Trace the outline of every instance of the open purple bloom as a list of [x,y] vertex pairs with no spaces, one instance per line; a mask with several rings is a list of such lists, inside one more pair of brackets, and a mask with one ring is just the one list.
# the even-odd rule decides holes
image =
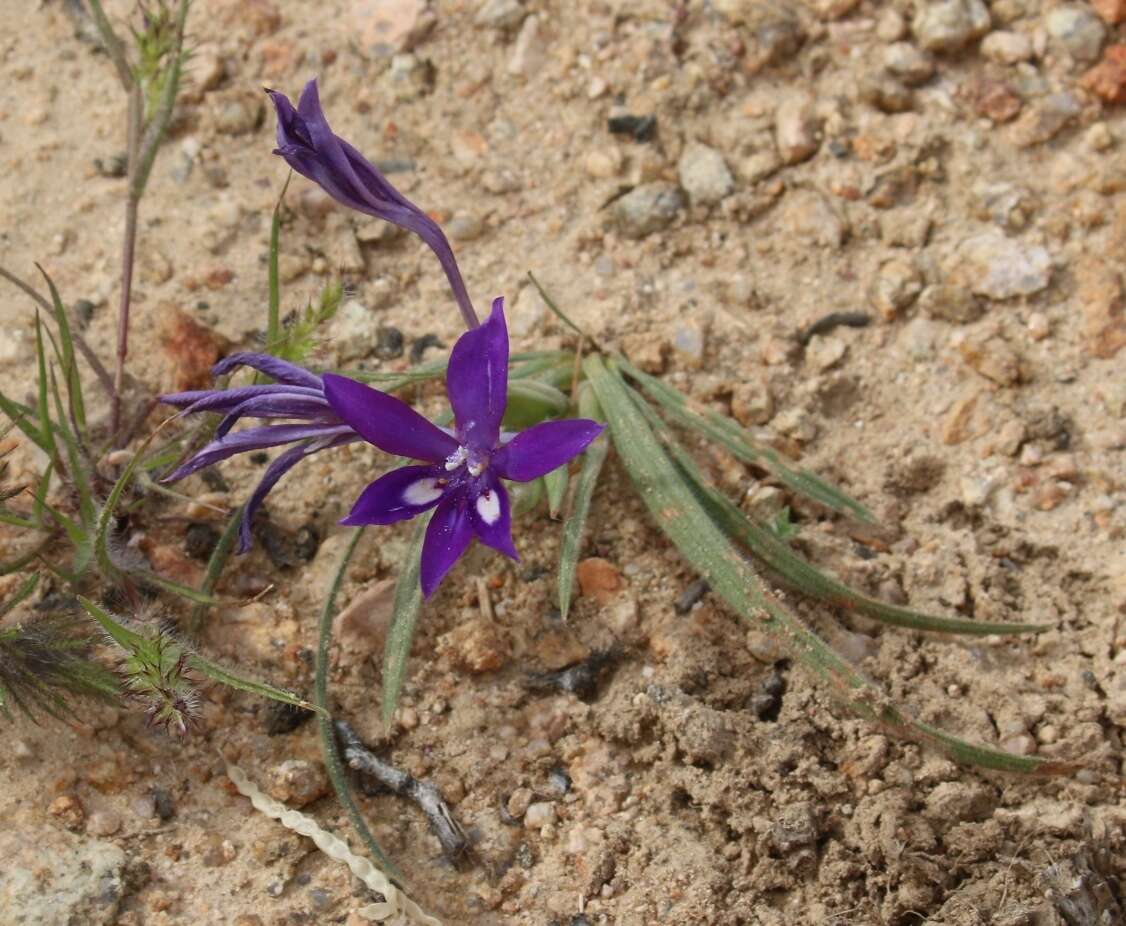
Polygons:
[[[212,368],[213,376],[223,375],[240,366],[247,366],[274,378],[276,383],[221,390],[202,390],[168,394],[160,397],[160,401],[182,410],[182,414],[217,412],[225,414],[209,442],[161,481],[173,482],[236,454],[255,451],[284,444],[294,444],[272,462],[244,507],[240,528],[238,551],[244,554],[251,547],[251,520],[268,493],[286,472],[307,456],[321,450],[360,440],[360,436],[337,415],[326,398],[322,378],[299,366],[266,354],[236,353],[222,360]],[[243,417],[296,420],[302,423],[267,425],[231,433],[233,426]]]
[[448,241],[437,223],[395,189],[374,165],[349,143],[333,133],[320,105],[316,79],[307,82],[296,108],[285,95],[272,90],[267,91],[275,107],[278,119],[276,154],[282,156],[292,169],[318,184],[333,198],[352,209],[385,220],[416,234],[434,251],[450,283],[467,327],[476,327],[478,320]]
[[348,525],[391,524],[436,508],[427,529],[421,560],[421,587],[428,598],[474,538],[514,559],[518,559],[512,538],[509,499],[501,479],[525,483],[551,472],[583,451],[604,430],[602,425],[586,419],[548,420],[513,436],[500,432],[506,405],[509,346],[502,299],[497,299],[487,322],[461,335],[451,354],[447,374],[447,390],[455,417],[453,433],[447,433],[394,397],[347,378],[329,374],[324,375],[324,393],[336,414],[366,441],[389,453],[425,462],[395,469],[369,484],[342,523]]

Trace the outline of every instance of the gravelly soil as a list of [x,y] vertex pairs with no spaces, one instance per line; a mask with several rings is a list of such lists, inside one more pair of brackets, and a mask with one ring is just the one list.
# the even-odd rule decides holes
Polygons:
[[[552,615],[559,525],[540,515],[519,525],[520,564],[475,550],[423,614],[397,726],[386,736],[378,720],[379,654],[405,532],[369,532],[341,593],[348,613],[331,674],[336,706],[385,757],[440,786],[474,847],[457,866],[446,861],[418,809],[386,794],[361,799],[376,834],[422,905],[449,923],[1086,924],[1123,922],[1122,742],[1126,697],[1123,319],[1119,256],[1126,245],[1126,121],[1114,104],[1114,76],[1084,77],[1122,32],[1081,3],[981,2],[630,3],[198,0],[191,16],[192,78],[142,208],[131,372],[146,391],[198,381],[217,353],[260,343],[269,214],[284,178],[261,85],[295,94],[315,74],[333,124],[448,227],[475,302],[506,296],[516,349],[574,345],[523,280],[531,268],[580,325],[705,403],[734,415],[872,507],[889,533],[865,544],[720,452],[698,448],[719,485],[759,514],[794,504],[801,552],[862,590],[945,614],[1052,623],[1039,638],[949,642],[798,604],[805,619],[924,719],[1021,753],[1090,760],[1072,779],[1031,781],[977,774],[850,719],[763,637],[706,595],[685,615],[673,603],[695,579],[651,525],[612,456],[596,500],[584,553],[619,589],[581,595],[568,625]],[[271,736],[265,702],[209,689],[197,731],[181,741],[148,729],[133,710],[89,709],[74,727],[20,725],[0,749],[4,922],[44,924],[358,923],[365,890],[304,840],[254,812],[224,777],[220,749],[268,789],[325,793],[313,725]],[[66,3],[5,0],[0,52],[0,262],[30,279],[39,260],[67,298],[94,304],[85,337],[111,355],[125,181],[105,174],[123,149],[124,102],[107,59],[80,37]],[[270,532],[286,541],[310,525],[324,541],[286,564],[258,549],[233,563],[220,591],[239,604],[215,610],[200,644],[204,652],[278,684],[309,690],[316,614],[346,538],[334,524],[383,461],[367,449],[344,448],[298,468],[269,497]],[[282,237],[285,309],[299,309],[338,270],[352,293],[319,353],[320,362],[396,370],[409,360],[376,356],[379,328],[453,344],[460,323],[436,263],[422,245],[334,207],[297,177]],[[202,568],[184,552],[187,522],[219,516],[162,500],[137,543],[158,569],[197,582]],[[0,388],[26,397],[34,342],[30,302],[10,289],[0,302]],[[618,655],[588,699],[536,687],[529,677],[613,647]],[[186,484],[221,507],[236,504],[260,476],[262,463],[240,458],[221,468],[229,489]],[[304,807],[330,829],[347,833],[343,812],[328,795]],[[868,323],[797,337],[830,313],[864,313]],[[608,118],[655,116],[634,135],[610,133]],[[17,477],[39,463],[23,446],[12,455]],[[1122,4],[1095,4],[1112,21]]]

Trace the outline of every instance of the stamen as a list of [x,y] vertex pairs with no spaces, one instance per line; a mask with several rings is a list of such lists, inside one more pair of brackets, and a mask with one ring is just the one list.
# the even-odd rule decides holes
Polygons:
[[446,459],[444,468],[448,471],[452,471],[463,465],[468,457],[468,449],[464,446],[459,446],[457,450]]

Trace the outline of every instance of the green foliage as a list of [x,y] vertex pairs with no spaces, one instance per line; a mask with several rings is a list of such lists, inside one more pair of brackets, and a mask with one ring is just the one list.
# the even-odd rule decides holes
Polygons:
[[343,285],[339,280],[327,283],[316,302],[310,302],[301,314],[295,316],[282,324],[275,340],[267,343],[266,348],[268,352],[282,359],[299,364],[304,363],[317,344],[316,338],[319,328],[335,316],[343,299]]
[[[30,622],[0,629],[0,712],[11,721],[13,706],[28,718],[34,720],[39,711],[60,720],[74,714],[73,700],[77,698],[113,701],[118,693],[113,675],[86,656],[91,640],[78,621],[69,616],[54,614]],[[0,617],[5,616],[29,598],[37,586],[40,576],[32,574],[12,597],[0,604]]]
[[1072,770],[1072,765],[1034,757],[1019,756],[964,741],[914,719],[808,629],[777,598],[766,591],[758,575],[713,520],[691,483],[667,454],[637,400],[617,370],[595,355],[583,365],[607,417],[617,453],[658,527],[719,596],[748,623],[774,636],[799,664],[824,683],[857,715],[895,734],[943,750],[957,760],[978,767],[1021,773],[1056,774]]
[[131,29],[136,51],[136,59],[133,68],[133,78],[141,89],[144,102],[143,120],[148,123],[155,117],[169,91],[170,83],[177,81],[188,56],[182,49],[182,25],[178,11],[165,0],[156,0],[156,3],[141,3],[140,8],[143,24],[143,29]]
[[422,606],[422,597],[420,581],[421,554],[430,514],[417,518],[408,548],[401,566],[396,588],[391,622],[384,648],[381,711],[384,725],[389,728],[399,700],[411,649],[416,622]]
[[199,701],[198,688],[200,677],[234,688],[305,709],[316,710],[313,705],[292,693],[267,684],[247,679],[200,655],[176,638],[168,624],[131,624],[115,617],[91,600],[80,596],[79,602],[124,654],[120,668],[128,693],[145,703],[149,721],[183,734],[197,713]]

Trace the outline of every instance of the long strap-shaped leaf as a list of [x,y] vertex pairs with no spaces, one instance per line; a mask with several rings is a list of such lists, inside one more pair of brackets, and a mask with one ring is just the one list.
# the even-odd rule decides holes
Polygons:
[[826,575],[800,557],[772,532],[749,518],[732,502],[708,483],[692,456],[673,438],[651,407],[631,390],[635,406],[648,421],[669,455],[714,521],[731,539],[743,544],[787,585],[821,602],[847,610],[852,610],[886,624],[924,631],[979,636],[1046,631],[1053,625],[1010,622],[990,622],[930,615],[873,599]]
[[883,691],[844,660],[762,588],[758,577],[741,554],[713,522],[686,481],[663,453],[660,443],[630,397],[627,387],[616,373],[609,370],[599,356],[588,357],[583,365],[607,418],[618,454],[658,526],[714,591],[744,619],[776,637],[788,649],[794,659],[832,689],[856,715],[885,727],[894,734],[943,750],[957,760],[974,766],[1018,773],[1059,774],[1075,770],[1073,764],[1034,757],[1019,756],[988,747],[971,744],[909,717]]
[[[563,527],[558,575],[558,596],[560,612],[563,620],[567,619],[572,598],[574,581],[582,538],[594,491],[609,448],[609,440],[603,434],[589,446],[584,453],[573,497],[571,513]],[[598,421],[604,421],[605,417],[590,387],[584,384],[579,397],[580,411],[583,416]]]
[[835,511],[846,514],[868,523],[875,523],[875,519],[865,507],[843,492],[812,473],[789,466],[773,448],[753,442],[736,423],[717,413],[709,411],[699,413],[691,409],[688,398],[671,386],[645,373],[623,360],[619,362],[622,370],[632,379],[678,423],[701,433],[719,443],[735,456],[744,462],[765,468],[793,490]]
[[385,644],[382,681],[382,717],[385,727],[390,727],[404,681],[416,623],[422,604],[422,597],[420,580],[421,554],[430,515],[418,517],[396,586],[392,619]]

